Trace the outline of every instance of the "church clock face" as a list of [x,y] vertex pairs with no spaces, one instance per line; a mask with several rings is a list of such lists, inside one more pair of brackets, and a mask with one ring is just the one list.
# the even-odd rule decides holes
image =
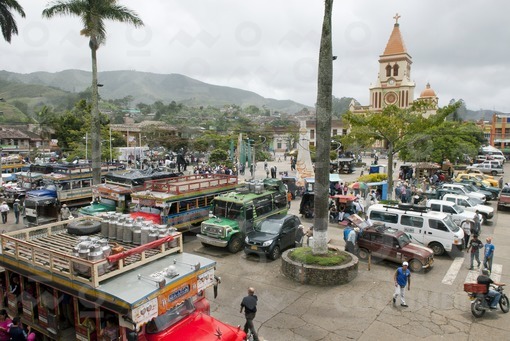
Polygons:
[[385,103],[389,105],[396,103],[397,99],[397,95],[393,92],[388,92],[390,93],[386,93],[386,95],[384,97]]
[[388,82],[388,84],[392,86],[395,85],[395,80],[394,79],[390,79]]

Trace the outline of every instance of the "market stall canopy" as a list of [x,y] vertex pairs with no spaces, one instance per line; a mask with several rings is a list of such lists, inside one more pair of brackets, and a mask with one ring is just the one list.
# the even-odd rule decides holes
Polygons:
[[368,185],[366,183],[362,182],[354,182],[354,183],[348,186],[348,188],[353,189],[355,189],[364,191],[368,189]]

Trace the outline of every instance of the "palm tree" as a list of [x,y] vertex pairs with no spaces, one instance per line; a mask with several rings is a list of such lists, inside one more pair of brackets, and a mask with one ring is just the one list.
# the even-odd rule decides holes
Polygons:
[[330,152],[331,140],[332,95],[332,76],[333,70],[332,39],[331,24],[333,0],[325,0],[325,9],[322,30],[319,56],[318,79],[318,86],[316,110],[316,123],[317,137],[316,160],[315,166],[316,170],[315,200],[314,207],[315,212],[314,227],[314,232],[313,255],[326,254],[328,250],[327,245],[328,213]]
[[91,51],[92,63],[92,119],[91,130],[92,154],[93,184],[99,184],[101,180],[101,144],[100,135],[101,125],[98,106],[97,55],[97,51],[101,44],[103,44],[106,38],[105,20],[111,20],[129,23],[137,27],[144,26],[143,21],[138,17],[136,13],[124,6],[118,5],[116,0],[58,0],[49,4],[47,8],[43,10],[43,17],[50,18],[56,15],[70,15],[79,17],[85,26],[79,33],[89,38],[89,46]]
[[25,14],[23,9],[16,0],[0,0],[0,25],[4,39],[9,43],[11,42],[11,38],[13,34],[18,35],[18,30],[16,22],[13,17],[11,11],[17,11],[24,19]]

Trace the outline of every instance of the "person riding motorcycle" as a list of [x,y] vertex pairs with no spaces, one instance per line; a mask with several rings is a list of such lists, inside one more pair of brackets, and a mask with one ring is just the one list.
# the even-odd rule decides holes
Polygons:
[[490,305],[490,309],[496,309],[501,297],[501,293],[495,290],[490,289],[490,285],[493,284],[497,286],[503,286],[506,284],[502,283],[497,283],[492,280],[489,276],[489,270],[487,269],[483,269],[482,274],[478,276],[477,281],[478,284],[483,284],[487,286],[487,291],[486,295],[491,298]]

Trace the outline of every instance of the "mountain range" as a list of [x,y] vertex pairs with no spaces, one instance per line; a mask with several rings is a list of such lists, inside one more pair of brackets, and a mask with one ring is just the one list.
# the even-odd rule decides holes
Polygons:
[[[310,107],[290,100],[280,100],[269,98],[265,98],[253,92],[225,86],[212,85],[180,74],[161,74],[127,70],[123,71],[107,71],[98,73],[98,80],[104,86],[100,88],[100,96],[104,99],[121,99],[127,96],[132,96],[134,104],[139,103],[151,104],[157,101],[168,103],[173,101],[190,106],[211,106],[220,107],[224,105],[236,104],[243,107],[250,105],[267,108],[276,111],[286,112],[291,114]],[[87,71],[75,70],[66,70],[54,73],[44,72],[35,72],[27,74],[22,74],[5,71],[0,71],[0,79],[11,82],[47,86],[69,92],[82,92],[91,86],[91,73]]]
[[[293,114],[300,111],[304,108],[314,109],[306,105],[290,100],[281,100],[263,97],[253,92],[231,87],[210,84],[179,74],[160,74],[128,70],[121,71],[106,71],[98,73],[99,82],[103,85],[99,91],[102,99],[121,99],[131,96],[133,105],[139,103],[151,104],[157,101],[167,104],[173,101],[190,106],[213,106],[218,107],[234,104],[244,107],[250,105],[267,108],[271,110]],[[36,105],[51,104],[53,99],[57,98],[65,93],[76,93],[84,91],[90,87],[91,79],[91,72],[79,70],[65,70],[58,72],[36,72],[25,74],[16,73],[5,71],[0,71],[0,98],[4,97],[9,100],[16,99],[26,102],[29,107]],[[464,108],[461,114],[463,120],[491,120],[493,114],[498,113],[492,110],[479,110],[475,111]],[[351,99],[341,98],[344,102]],[[339,101],[336,97],[333,101]]]

